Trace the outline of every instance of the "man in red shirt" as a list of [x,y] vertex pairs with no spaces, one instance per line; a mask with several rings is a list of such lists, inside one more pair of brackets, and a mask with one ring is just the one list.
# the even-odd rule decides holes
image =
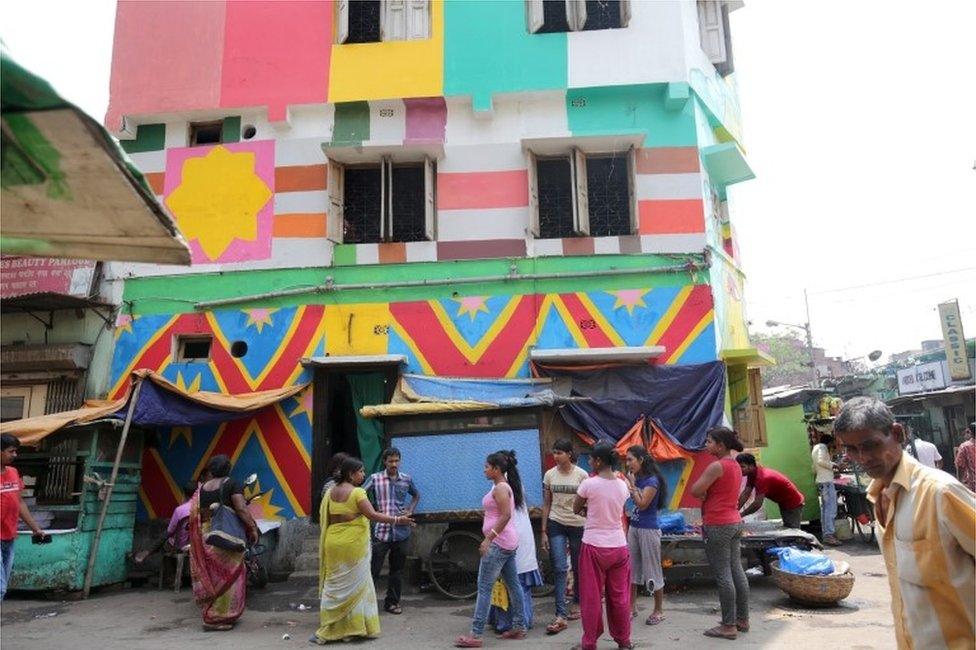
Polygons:
[[14,545],[17,535],[18,518],[23,519],[33,533],[34,541],[43,541],[47,536],[37,524],[20,498],[20,493],[24,486],[17,469],[10,465],[16,457],[20,443],[18,439],[10,434],[1,434],[0,439],[0,601],[4,599],[12,569],[14,553]]
[[[738,505],[741,516],[745,517],[760,509],[766,497],[778,504],[784,528],[800,528],[804,503],[804,496],[788,478],[779,472],[758,465],[754,456],[749,453],[739,453],[735,459],[739,464],[743,474],[748,480],[740,496]],[[755,499],[745,510],[741,510],[753,492],[755,492]]]

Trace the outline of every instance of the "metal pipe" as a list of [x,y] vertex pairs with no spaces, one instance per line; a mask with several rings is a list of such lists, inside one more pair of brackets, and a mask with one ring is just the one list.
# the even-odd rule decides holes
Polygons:
[[106,491],[96,528],[88,560],[83,589],[83,598],[87,598],[90,592],[94,571],[94,567],[101,536],[109,505],[117,477],[125,445],[143,380],[139,378],[135,384],[121,434],[110,478],[106,486]]
[[518,274],[514,264],[508,276],[482,276],[455,278],[440,278],[423,280],[336,285],[331,275],[327,278],[326,283],[309,287],[282,290],[195,303],[194,308],[200,310],[223,306],[276,298],[300,295],[326,293],[353,290],[369,290],[416,287],[428,287],[493,282],[550,280],[666,273],[693,272],[710,268],[710,256],[704,255],[702,262],[690,261],[686,263],[647,268],[628,268],[573,272],[537,274]]

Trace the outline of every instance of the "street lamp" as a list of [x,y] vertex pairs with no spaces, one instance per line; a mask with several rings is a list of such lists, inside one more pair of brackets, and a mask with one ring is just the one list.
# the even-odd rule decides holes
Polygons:
[[766,320],[767,327],[772,327],[781,326],[790,327],[804,331],[805,333],[811,369],[811,386],[816,387],[818,375],[814,359],[813,347],[811,330],[809,322],[801,325],[772,320]]

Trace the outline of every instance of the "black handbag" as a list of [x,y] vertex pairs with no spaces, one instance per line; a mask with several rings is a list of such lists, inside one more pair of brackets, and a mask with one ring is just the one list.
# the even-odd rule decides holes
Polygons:
[[246,532],[245,527],[234,509],[225,504],[224,489],[229,479],[225,478],[219,489],[219,501],[211,506],[210,530],[205,537],[205,542],[210,545],[225,550],[239,552],[244,551],[246,547]]

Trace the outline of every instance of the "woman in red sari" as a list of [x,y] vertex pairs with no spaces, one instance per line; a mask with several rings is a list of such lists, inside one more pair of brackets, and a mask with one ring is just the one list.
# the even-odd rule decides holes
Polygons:
[[221,504],[232,508],[246,529],[248,541],[252,544],[257,543],[258,531],[255,521],[248,510],[240,483],[229,477],[231,463],[227,455],[219,455],[212,458],[206,467],[210,478],[202,483],[192,499],[190,521],[190,563],[194,598],[201,607],[205,630],[230,630],[244,611],[246,599],[246,576],[243,551],[230,551],[205,543],[205,537],[210,530],[211,505]]

